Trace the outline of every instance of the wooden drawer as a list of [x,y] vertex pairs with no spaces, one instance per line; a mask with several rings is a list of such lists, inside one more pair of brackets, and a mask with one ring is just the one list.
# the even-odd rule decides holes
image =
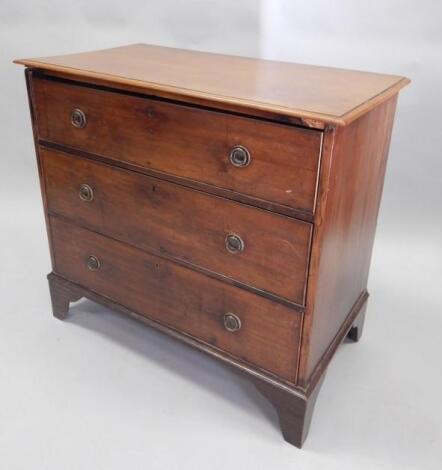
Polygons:
[[[51,223],[56,272],[70,280],[87,287],[137,312],[190,335],[291,381],[295,379],[300,330],[301,314],[282,305],[236,287],[232,286],[171,262],[61,220],[51,216]],[[224,315],[230,312],[240,318],[241,326],[238,331],[228,331],[224,325]],[[92,255],[99,259],[100,267],[95,271],[88,269],[88,258]]]
[[[45,79],[36,79],[32,82],[39,138],[142,167],[183,178],[191,184],[191,180],[245,195],[256,199],[258,205],[264,206],[262,201],[312,214],[314,207],[322,132],[212,111],[122,93],[112,92]],[[230,162],[230,152],[237,145],[247,148],[251,158],[249,166],[239,167]],[[87,122],[83,128],[77,128],[71,122],[71,113],[76,109],[83,111]],[[282,209],[278,212],[288,213]]]
[[[42,148],[40,152],[46,184],[48,210],[69,218],[82,225],[140,248],[170,256],[193,264],[261,290],[272,293],[299,304],[303,304],[312,228],[311,224],[183,187],[179,185],[108,165]],[[232,234],[240,237],[244,244],[243,250],[233,253],[227,249],[227,236],[232,242]],[[81,201],[79,191],[85,183],[93,190],[92,201]]]

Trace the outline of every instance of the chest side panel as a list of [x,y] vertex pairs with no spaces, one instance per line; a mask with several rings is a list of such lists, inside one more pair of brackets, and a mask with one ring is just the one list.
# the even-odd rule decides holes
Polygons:
[[397,98],[397,95],[346,127],[328,133],[325,140],[315,230],[313,239],[307,298],[307,307],[303,331],[302,354],[300,365],[300,383],[305,385],[321,360],[327,361],[339,336],[339,332],[353,308],[365,295],[377,219]]

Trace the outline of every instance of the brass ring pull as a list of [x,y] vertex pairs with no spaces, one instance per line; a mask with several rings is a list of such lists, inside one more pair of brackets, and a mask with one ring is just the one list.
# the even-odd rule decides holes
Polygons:
[[251,160],[251,155],[249,151],[246,147],[239,145],[235,145],[231,150],[229,158],[233,166],[240,167],[246,167],[250,164]]
[[245,245],[243,239],[238,235],[233,233],[226,235],[225,242],[225,246],[228,252],[234,254],[240,253],[240,252],[244,251],[245,247]]
[[88,256],[86,264],[88,269],[91,271],[97,271],[99,270],[101,266],[101,262],[100,261],[96,256],[92,255]]
[[233,313],[229,312],[225,314],[223,318],[224,326],[227,331],[232,332],[238,331],[241,327],[241,322],[240,318],[236,315]]
[[79,189],[79,197],[82,201],[87,202],[91,202],[94,198],[94,193],[92,187],[87,184],[82,184]]
[[86,125],[87,121],[85,113],[80,109],[77,108],[72,111],[71,116],[71,123],[74,127],[79,128],[84,128]]

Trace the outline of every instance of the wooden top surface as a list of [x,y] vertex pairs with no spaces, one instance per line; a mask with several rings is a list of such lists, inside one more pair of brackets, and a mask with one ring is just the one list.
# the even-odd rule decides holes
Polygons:
[[398,76],[247,58],[200,52],[141,44],[125,46],[97,51],[41,58],[15,60],[18,64],[64,74],[73,78],[92,79],[139,88],[143,92],[154,94],[158,92],[167,92],[178,99],[195,98],[231,104],[309,120],[341,125],[347,124],[396,93],[410,81],[406,78]]

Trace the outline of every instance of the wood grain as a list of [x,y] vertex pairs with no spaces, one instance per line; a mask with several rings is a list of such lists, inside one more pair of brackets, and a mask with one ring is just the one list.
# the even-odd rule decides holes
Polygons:
[[[185,188],[178,185],[77,157],[46,149],[40,149],[48,201],[48,210],[64,216],[79,224],[104,234],[147,250],[204,268],[261,290],[278,295],[298,304],[303,305],[310,246],[311,224],[306,223]],[[243,252],[233,254],[227,251],[224,238],[231,233],[240,235],[246,245]],[[93,201],[83,202],[79,196],[79,189],[82,184],[88,184],[93,190]]]
[[[314,210],[320,149],[322,132],[244,118],[232,115],[165,103],[149,99],[75,86],[48,80],[36,79],[33,84],[39,138],[137,165],[234,191],[310,212]],[[251,162],[248,167],[238,168],[230,163],[229,156],[231,149],[236,145],[242,145],[250,151]],[[77,108],[83,109],[87,117],[87,126],[82,129],[75,128],[70,121],[71,112]]]
[[98,79],[103,82],[130,86],[151,94],[165,93],[188,100],[203,99],[207,102],[218,102],[238,104],[244,107],[340,125],[348,123],[399,91],[409,80],[398,76],[247,58],[183,50],[143,44],[132,45],[97,51],[59,56],[16,60],[15,63],[54,72],[61,72],[79,80]]
[[[171,262],[71,224],[55,217],[51,217],[52,234],[55,257],[55,272],[72,281],[89,288],[141,314],[191,335],[211,345],[278,375],[294,383],[296,375],[296,358],[298,350],[301,314],[286,307],[220,281],[215,280]],[[241,330],[230,332],[223,327],[223,315],[232,311],[242,320]],[[98,271],[90,271],[86,265],[89,255],[95,255],[102,265]]]

